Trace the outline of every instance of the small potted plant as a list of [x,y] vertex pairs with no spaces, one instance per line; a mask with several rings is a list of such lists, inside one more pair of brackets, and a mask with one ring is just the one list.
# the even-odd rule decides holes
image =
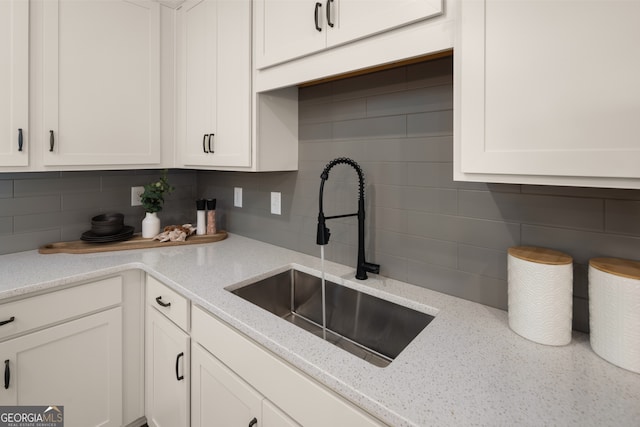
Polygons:
[[142,222],[142,238],[154,238],[160,231],[160,220],[157,215],[157,212],[161,211],[163,207],[164,199],[165,194],[169,194],[175,189],[169,183],[167,177],[167,171],[165,170],[159,180],[148,184],[144,185],[144,190],[141,196],[141,202],[146,214]]

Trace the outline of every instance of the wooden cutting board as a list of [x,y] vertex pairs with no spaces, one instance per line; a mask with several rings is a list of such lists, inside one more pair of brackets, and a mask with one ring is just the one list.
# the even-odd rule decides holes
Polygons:
[[183,242],[162,242],[146,238],[142,238],[140,234],[136,234],[129,240],[119,242],[101,243],[92,243],[80,240],[74,241],[52,243],[41,246],[38,251],[42,254],[53,254],[58,253],[81,254],[115,251],[138,249],[143,249],[173,246],[179,246],[208,243],[216,242],[227,238],[227,231],[218,231],[218,233],[211,235],[193,235],[189,237]]

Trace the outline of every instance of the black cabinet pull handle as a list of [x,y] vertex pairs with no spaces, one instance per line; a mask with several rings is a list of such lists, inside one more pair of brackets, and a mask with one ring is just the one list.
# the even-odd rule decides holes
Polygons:
[[23,151],[23,132],[22,128],[19,128],[18,131],[18,151]]
[[319,25],[319,9],[322,5],[321,3],[317,2],[316,2],[315,6],[314,15],[315,27],[317,31],[321,32],[323,30],[322,29]]
[[171,303],[166,303],[162,301],[162,296],[159,296],[155,299],[158,304],[163,307],[170,307],[171,305]]
[[206,142],[208,135],[209,134],[204,134],[203,137],[202,145],[203,151],[204,153],[208,153],[206,146]]
[[249,422],[248,427],[252,427],[256,425],[258,422],[256,418],[255,417]]
[[184,379],[184,376],[179,375],[179,364],[180,358],[184,356],[184,352],[182,352],[178,354],[176,360],[175,371],[177,380],[180,381]]
[[50,130],[50,142],[49,140],[50,148],[49,152],[53,152],[54,148],[55,141],[54,136],[54,131],[52,130]]
[[9,388],[10,382],[10,364],[9,366],[10,361],[8,358],[5,362],[4,382],[4,388],[7,389]]
[[15,317],[13,316],[7,320],[6,320],[0,322],[0,326],[13,322],[15,319]]
[[213,133],[209,135],[208,145],[209,153],[214,153],[214,149],[212,147],[212,141],[215,135]]
[[334,0],[327,0],[327,8],[326,13],[327,23],[330,27],[334,28],[334,24],[331,20],[331,6]]

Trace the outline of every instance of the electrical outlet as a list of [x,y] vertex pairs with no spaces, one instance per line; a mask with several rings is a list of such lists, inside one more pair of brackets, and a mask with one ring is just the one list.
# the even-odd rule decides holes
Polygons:
[[136,187],[131,187],[131,206],[141,206],[142,204],[141,200],[141,196],[144,191],[144,187],[142,186],[134,186]]
[[281,193],[279,192],[271,192],[271,214],[280,215],[281,215]]
[[241,208],[243,204],[242,195],[242,188],[240,187],[234,187],[234,206],[237,207]]

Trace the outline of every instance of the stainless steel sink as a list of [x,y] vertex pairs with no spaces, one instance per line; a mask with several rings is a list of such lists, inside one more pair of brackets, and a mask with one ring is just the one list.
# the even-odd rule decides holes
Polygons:
[[291,269],[251,284],[230,291],[256,305],[320,337],[324,335],[329,342],[377,366],[383,367],[391,363],[410,342],[433,320],[433,316],[345,287],[329,281],[325,281],[326,318],[326,334],[322,330],[322,300],[321,279],[295,269]]

